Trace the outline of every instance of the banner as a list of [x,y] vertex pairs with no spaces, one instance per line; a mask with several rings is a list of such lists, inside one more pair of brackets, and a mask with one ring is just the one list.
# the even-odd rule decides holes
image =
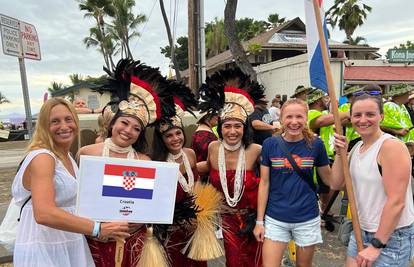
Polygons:
[[80,175],[77,202],[77,215],[100,221],[124,221],[140,223],[163,223],[168,224],[172,223],[173,215],[174,211],[179,165],[174,163],[134,160],[104,157],[81,156],[80,161]]

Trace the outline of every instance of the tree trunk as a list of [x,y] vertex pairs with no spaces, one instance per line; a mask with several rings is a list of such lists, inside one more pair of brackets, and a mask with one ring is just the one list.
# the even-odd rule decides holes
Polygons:
[[237,66],[245,73],[249,75],[252,80],[257,80],[257,75],[249,61],[247,57],[243,47],[241,43],[238,39],[236,33],[235,21],[235,17],[237,6],[237,0],[227,0],[224,15],[224,29],[226,37],[228,38],[230,50],[235,60]]
[[112,71],[112,68],[111,70],[108,58],[108,55],[105,48],[104,42],[104,38],[105,38],[103,29],[101,29],[100,17],[95,17],[96,23],[97,23],[98,29],[101,35],[102,40],[100,41],[100,45],[102,53],[104,58],[105,64],[107,68],[108,69]]
[[176,79],[177,81],[181,81],[180,71],[179,70],[178,65],[176,61],[175,54],[175,45],[173,42],[173,41],[169,24],[166,14],[164,6],[163,0],[159,0],[163,19],[165,24],[166,29],[169,42],[171,50],[171,60],[173,63],[176,75]]

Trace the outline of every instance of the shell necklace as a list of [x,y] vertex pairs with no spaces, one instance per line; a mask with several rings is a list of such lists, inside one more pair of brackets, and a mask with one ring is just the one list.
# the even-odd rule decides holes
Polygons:
[[134,159],[135,157],[135,151],[131,145],[127,147],[121,147],[113,143],[112,139],[110,138],[106,138],[104,142],[103,153],[102,151],[102,156],[109,157],[109,151],[115,152],[116,153],[123,154],[128,153],[127,155],[127,159]]
[[[228,145],[224,140],[220,144],[219,148],[218,159],[219,172],[220,180],[227,204],[231,207],[235,207],[240,200],[243,194],[244,188],[244,180],[246,173],[245,149],[242,145],[241,141],[237,144],[233,146]],[[225,153],[224,149],[231,151],[235,151],[240,148],[238,158],[234,180],[234,188],[233,197],[230,197],[227,184],[226,166]]]
[[179,171],[178,180],[184,192],[191,192],[193,191],[194,183],[194,176],[191,167],[191,165],[186,154],[182,149],[181,149],[179,153],[174,155],[175,154],[169,153],[167,158],[167,162],[171,162],[176,163],[176,160],[182,157],[182,161],[184,165],[188,178],[188,183],[187,181],[183,174]]

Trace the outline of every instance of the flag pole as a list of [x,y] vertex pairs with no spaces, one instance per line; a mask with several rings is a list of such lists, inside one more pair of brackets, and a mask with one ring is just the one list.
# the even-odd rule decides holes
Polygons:
[[[339,115],[338,107],[336,103],[336,95],[332,75],[326,42],[325,41],[325,34],[322,26],[322,22],[318,0],[313,0],[313,4],[316,21],[319,37],[320,42],[323,61],[327,82],[328,88],[328,94],[331,100],[331,107],[334,117],[335,130],[338,134],[343,135],[342,127]],[[352,182],[348,166],[347,152],[344,148],[340,148],[339,152],[342,165],[343,172],[345,180],[346,188],[349,200],[350,205],[350,209],[352,217],[352,223],[355,236],[357,244],[358,251],[363,250],[362,236],[359,221],[353,189]]]

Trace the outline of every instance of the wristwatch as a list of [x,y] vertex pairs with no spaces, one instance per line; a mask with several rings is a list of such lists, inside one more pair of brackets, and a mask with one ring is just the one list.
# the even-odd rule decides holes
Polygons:
[[386,244],[383,243],[378,239],[374,237],[370,242],[372,246],[378,249],[381,249],[386,247]]

